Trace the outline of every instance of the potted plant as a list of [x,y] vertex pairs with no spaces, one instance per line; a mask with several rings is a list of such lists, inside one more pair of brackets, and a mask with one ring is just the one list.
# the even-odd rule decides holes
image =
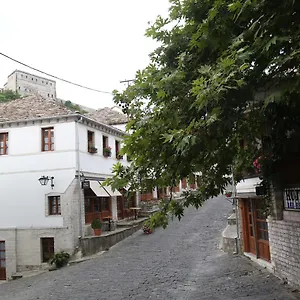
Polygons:
[[118,152],[116,153],[116,157],[118,160],[123,159],[123,155],[119,155],[121,154]]
[[97,153],[98,151],[98,150],[95,146],[91,146],[89,150],[90,153]]
[[150,226],[148,225],[150,224],[144,223],[143,226],[143,228],[142,228],[145,234],[151,234],[152,232],[152,230]]
[[51,266],[53,264],[55,264],[56,268],[60,268],[68,264],[70,257],[71,256],[67,253],[63,251],[60,252],[55,254],[51,261],[50,262]]
[[97,218],[93,220],[91,224],[91,226],[94,231],[95,236],[100,236],[102,231],[101,232],[102,227],[102,223],[100,219],[98,218]]
[[104,147],[103,149],[103,153],[104,157],[110,157],[111,155],[111,147]]
[[225,196],[229,198],[230,197],[232,196],[232,192],[230,191],[226,191],[225,194]]

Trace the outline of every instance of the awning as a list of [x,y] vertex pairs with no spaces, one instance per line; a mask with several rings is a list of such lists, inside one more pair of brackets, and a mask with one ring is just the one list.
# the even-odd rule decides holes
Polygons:
[[96,196],[101,197],[110,197],[110,193],[109,195],[103,187],[102,187],[98,181],[90,181],[90,187],[96,195]]
[[256,191],[256,187],[260,186],[261,182],[261,178],[260,180],[259,177],[255,177],[253,178],[248,178],[241,181],[236,185],[236,197],[239,198],[252,198],[257,197]]
[[105,189],[110,196],[122,196],[122,195],[118,190],[112,191],[111,187],[109,186],[104,186],[101,188]]

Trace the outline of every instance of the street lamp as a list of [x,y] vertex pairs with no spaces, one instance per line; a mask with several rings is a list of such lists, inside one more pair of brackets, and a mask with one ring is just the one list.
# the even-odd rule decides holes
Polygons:
[[46,176],[42,176],[38,179],[41,185],[44,186],[48,184],[49,180],[51,180],[51,187],[53,190],[54,184],[54,177],[52,176],[53,177]]

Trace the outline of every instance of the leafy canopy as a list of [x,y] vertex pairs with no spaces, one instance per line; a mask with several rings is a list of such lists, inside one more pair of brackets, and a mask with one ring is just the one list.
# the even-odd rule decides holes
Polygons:
[[[166,225],[168,211],[180,218],[183,214],[183,208],[189,205],[200,206],[205,200],[222,192],[229,180],[232,170],[238,179],[242,172],[253,169],[253,160],[262,154],[261,137],[267,135],[270,148],[268,153],[261,162],[262,166],[271,164],[271,168],[263,168],[265,178],[269,179],[272,172],[272,164],[282,157],[282,145],[299,126],[300,106],[299,102],[300,20],[300,2],[293,0],[280,1],[266,0],[170,0],[169,16],[165,19],[159,16],[154,24],[147,30],[146,35],[158,41],[159,47],[150,55],[151,63],[143,70],[136,72],[135,83],[122,92],[115,91],[115,102],[121,106],[131,119],[127,128],[133,133],[126,138],[123,151],[129,155],[132,160],[131,167],[115,170],[114,180],[120,180],[124,183],[133,180],[136,185],[173,186],[182,178],[194,172],[201,172],[201,181],[199,190],[193,194],[189,194],[183,203],[168,201],[161,213],[152,219],[152,226]],[[247,146],[242,143],[246,136]]]

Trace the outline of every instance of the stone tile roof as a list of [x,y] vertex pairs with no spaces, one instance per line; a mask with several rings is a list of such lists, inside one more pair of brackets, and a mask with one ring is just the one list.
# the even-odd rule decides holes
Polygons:
[[3,103],[0,103],[0,122],[22,120],[38,118],[58,116],[75,114],[75,112],[60,104],[53,99],[48,99],[43,97],[39,95],[33,95]]
[[95,111],[88,114],[87,113],[87,117],[88,117],[95,120],[95,121],[103,123],[109,125],[123,124],[128,122],[128,117],[124,114],[114,110],[108,107],[104,107],[106,108],[99,109]]

